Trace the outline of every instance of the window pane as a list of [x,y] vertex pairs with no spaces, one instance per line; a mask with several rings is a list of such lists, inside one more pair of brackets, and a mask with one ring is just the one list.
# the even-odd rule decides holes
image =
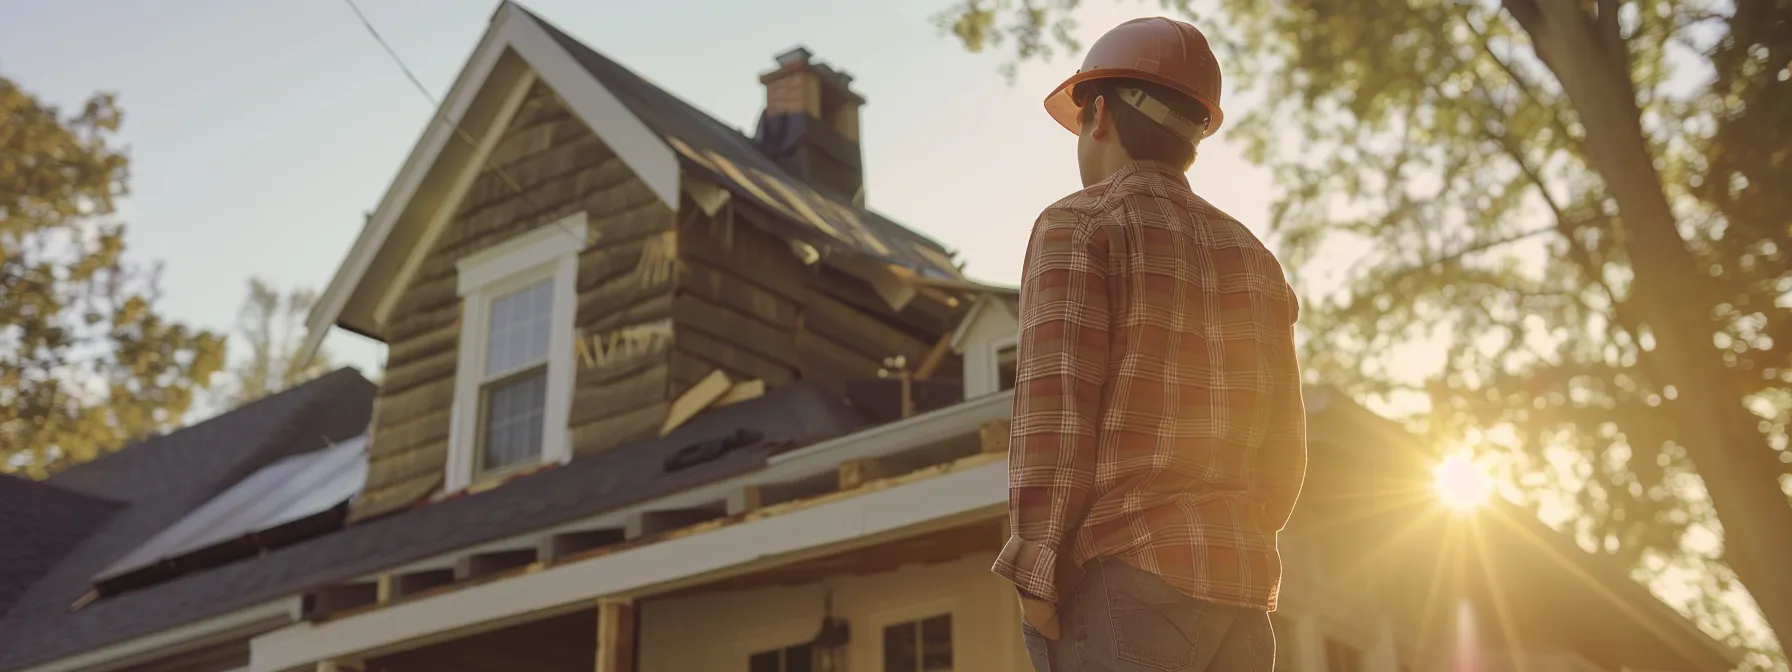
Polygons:
[[1010,346],[998,350],[997,355],[998,381],[999,385],[998,390],[1006,390],[1015,388],[1017,372],[1017,347]]
[[775,650],[752,655],[749,659],[749,672],[784,672],[780,668],[780,651]]
[[786,648],[784,652],[785,658],[783,672],[812,672],[813,664],[813,653],[810,645],[805,644]]
[[511,371],[546,360],[548,348],[553,283],[550,278],[498,297],[491,303],[486,372],[487,376]]
[[545,367],[529,374],[488,387],[485,396],[483,424],[484,430],[481,465],[483,471],[491,471],[528,460],[538,459],[541,453],[544,418],[546,371]]
[[922,660],[921,669],[925,672],[949,672],[953,666],[952,623],[950,615],[942,615],[923,620],[920,625]]
[[883,672],[915,672],[919,671],[918,644],[918,624],[913,621],[885,627],[883,637]]

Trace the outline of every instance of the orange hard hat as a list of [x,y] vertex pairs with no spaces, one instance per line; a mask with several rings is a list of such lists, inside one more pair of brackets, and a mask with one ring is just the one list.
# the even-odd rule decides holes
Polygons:
[[1079,105],[1072,97],[1077,84],[1100,79],[1134,79],[1158,84],[1193,98],[1205,107],[1211,117],[1201,137],[1212,135],[1219,127],[1223,118],[1220,106],[1221,74],[1216,57],[1204,35],[1190,24],[1161,17],[1132,19],[1108,31],[1091,46],[1080,69],[1052,91],[1044,103],[1049,114],[1063,126],[1075,133],[1080,132]]

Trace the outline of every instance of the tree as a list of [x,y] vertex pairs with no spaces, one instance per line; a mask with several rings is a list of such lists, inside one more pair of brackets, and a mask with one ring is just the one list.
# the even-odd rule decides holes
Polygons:
[[[1530,502],[1567,497],[1572,530],[1589,551],[1612,554],[1655,580],[1674,567],[1695,567],[1706,598],[1737,578],[1781,642],[1792,642],[1792,456],[1786,448],[1792,362],[1792,89],[1792,0],[1279,0],[1215,0],[1218,12],[1196,13],[1187,0],[1164,0],[1163,6],[1192,16],[1219,45],[1229,78],[1264,93],[1265,107],[1229,114],[1230,139],[1243,141],[1249,158],[1269,167],[1282,190],[1272,209],[1272,231],[1296,268],[1348,248],[1361,253],[1333,292],[1308,293],[1309,370],[1361,397],[1417,400],[1413,422],[1437,440],[1500,447]],[[1019,60],[1079,48],[1068,36],[1076,0],[962,0],[938,17],[972,51],[1010,43]],[[1411,357],[1415,345],[1439,350],[1444,364],[1435,372],[1405,376],[1396,357]],[[1726,636],[1722,605],[1683,601],[1680,605]]]
[[0,76],[0,469],[39,478],[179,424],[196,391],[204,389],[222,361],[223,338],[173,321],[156,312],[156,272],[125,263],[124,224],[113,220],[115,199],[127,193],[128,159],[113,140],[123,116],[111,95],[96,95],[78,112],[67,116]]
[[305,319],[316,299],[316,293],[308,289],[293,289],[283,295],[268,282],[260,278],[250,278],[248,285],[248,293],[239,311],[238,324],[239,338],[236,342],[246,346],[247,354],[229,365],[227,383],[216,388],[219,411],[228,410],[284,390],[330,371],[332,367],[328,353],[321,351],[307,361],[300,357],[304,334]]

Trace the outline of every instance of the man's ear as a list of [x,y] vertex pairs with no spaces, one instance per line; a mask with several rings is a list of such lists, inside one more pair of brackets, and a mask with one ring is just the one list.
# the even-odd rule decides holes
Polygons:
[[1107,110],[1106,94],[1102,94],[1094,98],[1090,104],[1094,106],[1094,112],[1090,120],[1092,139],[1099,140],[1105,140],[1112,131],[1112,122],[1110,114]]

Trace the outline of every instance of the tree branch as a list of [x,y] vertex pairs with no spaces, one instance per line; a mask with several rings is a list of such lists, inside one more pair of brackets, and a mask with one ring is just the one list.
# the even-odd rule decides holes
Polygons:
[[1556,231],[1553,225],[1516,233],[1506,237],[1474,243],[1438,258],[1405,269],[1387,278],[1390,284],[1397,283],[1417,274],[1434,270],[1439,267],[1455,263],[1468,256]]
[[1621,32],[1619,0],[1597,0],[1596,7],[1597,14],[1594,18],[1596,32],[1601,40],[1608,56],[1623,71],[1628,72],[1629,66],[1628,52]]
[[1541,8],[1538,4],[1538,0],[1503,0],[1502,5],[1510,15],[1514,17],[1527,32],[1535,33],[1543,24]]
[[[1639,335],[1642,321],[1625,299],[1620,297],[1605,279],[1601,266],[1577,236],[1578,230],[1592,222],[1571,220],[1563,209],[1548,192],[1544,179],[1524,156],[1521,149],[1508,137],[1483,127],[1483,135],[1503,149],[1526,177],[1533,183],[1555,220],[1554,230],[1558,230],[1567,241],[1570,260],[1580,268],[1590,283],[1598,287],[1611,303],[1613,327],[1622,331],[1634,343],[1640,343]],[[1639,363],[1649,378],[1659,380],[1659,371],[1651,364],[1646,352],[1639,352]]]
[[1582,140],[1570,131],[1570,127],[1562,118],[1558,110],[1560,106],[1550,104],[1542,99],[1536,89],[1536,85],[1520,73],[1515,67],[1500,56],[1494,49],[1487,31],[1473,22],[1464,13],[1462,22],[1470,32],[1476,36],[1482,50],[1497,67],[1507,75],[1525,98],[1541,108],[1548,110],[1552,128],[1566,140],[1578,142]]
[[1580,251],[1575,260],[1590,280],[1599,284],[1616,306],[1622,302],[1603,280],[1603,272],[1576,236],[1580,228],[1592,222],[1571,219],[1549,191],[1545,179],[1530,163],[1520,147],[1507,135],[1496,133],[1490,128],[1482,127],[1482,135],[1502,149],[1537,190],[1540,197],[1553,216],[1555,222],[1552,228],[1560,232],[1567,240],[1571,249]]

